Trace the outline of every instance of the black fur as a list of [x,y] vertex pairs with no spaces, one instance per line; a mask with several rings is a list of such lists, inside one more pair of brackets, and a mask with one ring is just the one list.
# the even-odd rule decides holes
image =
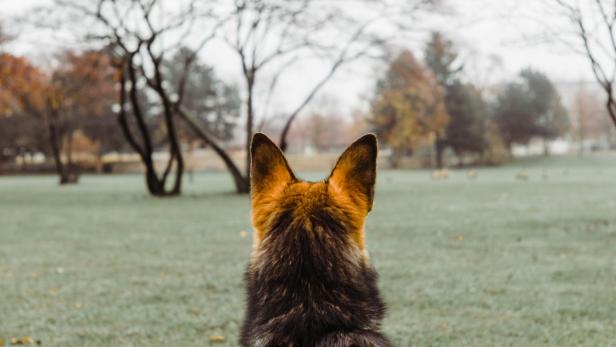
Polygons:
[[349,223],[343,210],[337,207],[324,194],[321,206],[304,215],[295,213],[297,202],[292,201],[282,208],[261,244],[245,275],[248,301],[246,315],[240,338],[241,346],[248,347],[388,347],[393,345],[377,331],[385,310],[377,286],[377,275],[356,245],[349,241],[348,228]]

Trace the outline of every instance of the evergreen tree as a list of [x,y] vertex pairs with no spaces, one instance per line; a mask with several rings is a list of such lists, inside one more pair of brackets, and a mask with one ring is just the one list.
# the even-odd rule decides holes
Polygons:
[[448,40],[441,33],[433,32],[425,50],[425,63],[432,71],[445,94],[447,111],[450,121],[444,132],[440,133],[435,140],[436,167],[443,168],[443,153],[448,146],[460,157],[465,153],[480,153],[484,151],[487,143],[485,137],[487,114],[486,105],[477,91],[470,85],[462,83],[457,75],[463,70],[458,58],[459,55],[452,41]]
[[495,118],[503,138],[509,149],[514,144],[527,144],[532,138],[541,138],[545,141],[556,138],[564,133],[569,127],[569,122],[566,110],[562,104],[561,99],[555,87],[545,74],[530,69],[526,69],[520,72],[520,80],[508,83],[497,99],[495,110]]
[[464,84],[459,81],[455,81],[447,90],[446,100],[446,104],[450,120],[446,130],[445,142],[455,153],[459,157],[466,153],[482,153],[487,147],[486,133],[487,131],[488,109],[479,92],[471,84]]

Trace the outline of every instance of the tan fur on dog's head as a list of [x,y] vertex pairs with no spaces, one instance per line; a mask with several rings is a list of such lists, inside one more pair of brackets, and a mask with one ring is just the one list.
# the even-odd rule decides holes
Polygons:
[[310,215],[317,210],[328,213],[333,218],[343,220],[351,238],[359,249],[364,250],[364,221],[373,204],[374,188],[376,173],[377,142],[375,136],[371,134],[363,136],[348,147],[338,160],[329,177],[321,182],[307,182],[297,179],[279,148],[265,135],[259,133],[254,135],[251,150],[252,159],[251,166],[251,189],[252,219],[255,230],[255,241],[257,246],[267,235],[281,210],[292,211],[294,218],[303,219],[308,223]]

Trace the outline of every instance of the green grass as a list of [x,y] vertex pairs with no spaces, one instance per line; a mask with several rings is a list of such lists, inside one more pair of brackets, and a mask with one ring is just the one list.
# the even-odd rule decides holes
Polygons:
[[[380,285],[389,308],[383,331],[399,346],[616,346],[616,156],[593,156],[582,159],[570,158],[532,159],[502,168],[480,169],[476,181],[468,181],[465,171],[452,171],[448,181],[431,181],[429,171],[380,171],[375,207],[368,220],[367,237],[372,261],[380,274]],[[251,248],[251,237],[242,237],[241,231],[250,231],[248,198],[231,194],[231,182],[225,174],[201,174],[192,183],[186,182],[186,195],[175,199],[155,199],[145,194],[141,176],[85,176],[78,186],[58,188],[55,177],[0,177],[0,340],[23,335],[42,340],[42,346],[235,346],[243,312],[243,273]],[[522,168],[527,168],[531,179],[526,182],[515,181],[514,175]],[[225,335],[225,342],[213,343],[208,340],[211,335]]]

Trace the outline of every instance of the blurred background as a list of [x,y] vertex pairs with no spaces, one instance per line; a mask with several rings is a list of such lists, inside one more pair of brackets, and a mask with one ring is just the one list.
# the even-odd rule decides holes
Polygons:
[[249,186],[247,150],[253,133],[262,131],[280,145],[294,169],[307,179],[323,179],[341,152],[356,138],[369,131],[378,135],[380,146],[376,207],[369,220],[368,240],[390,310],[384,329],[398,345],[608,345],[614,341],[616,266],[612,252],[615,239],[616,133],[616,4],[612,1],[536,0],[532,1],[444,0],[0,0],[0,294],[0,346],[18,344],[101,346],[234,345],[243,307],[242,271],[250,252]]
[[[601,13],[612,15],[607,3],[578,8],[560,1],[537,1],[522,5],[515,1],[492,4],[482,1],[457,2],[416,0],[410,1],[290,1],[273,2],[113,1],[2,1],[1,173],[57,173],[61,183],[76,183],[81,173],[122,173],[147,171],[148,191],[157,196],[182,194],[182,177],[199,171],[218,170],[231,172],[238,192],[246,192],[246,147],[253,132],[266,132],[304,169],[326,169],[340,150],[353,139],[366,132],[376,132],[381,140],[383,168],[438,168],[469,165],[501,165],[516,156],[587,153],[614,148],[614,126],[606,103],[612,81],[614,49],[610,49],[611,18],[601,19]],[[580,32],[577,17],[588,27]]]

